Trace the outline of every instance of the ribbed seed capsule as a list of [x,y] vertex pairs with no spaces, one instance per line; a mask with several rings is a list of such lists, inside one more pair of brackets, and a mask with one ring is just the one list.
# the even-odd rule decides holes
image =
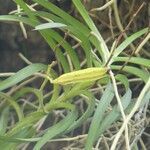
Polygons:
[[77,83],[90,81],[94,81],[100,79],[104,77],[108,70],[109,69],[105,67],[101,68],[97,67],[92,67],[94,68],[89,68],[77,71],[69,72],[71,73],[66,73],[57,78],[52,81],[53,84],[57,84],[64,85],[73,83]]

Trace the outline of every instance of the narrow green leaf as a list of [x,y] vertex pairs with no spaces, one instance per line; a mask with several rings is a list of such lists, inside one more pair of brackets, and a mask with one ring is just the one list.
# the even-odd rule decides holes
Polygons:
[[119,45],[116,49],[114,53],[114,58],[120,54],[126,47],[127,49],[127,45],[128,46],[135,40],[147,32],[148,32],[148,28],[145,28],[135,33],[130,36]]
[[37,98],[39,102],[39,109],[43,107],[43,95],[41,90],[33,88],[28,87],[24,87],[26,88],[23,88],[15,93],[14,97],[13,95],[14,100],[16,100],[21,97],[22,97],[26,94],[29,93],[33,93]]
[[68,23],[68,25],[70,24],[76,28],[77,28],[79,29],[81,33],[86,34],[84,33],[88,34],[89,30],[86,26],[77,20],[67,13],[56,6],[50,2],[49,1],[41,0],[34,0],[32,1],[36,2],[40,5],[49,10],[49,11],[54,13],[55,14],[60,17]]
[[74,108],[69,114],[68,116],[67,114],[67,117],[55,125],[49,128],[45,134],[43,136],[36,144],[34,148],[34,150],[40,150],[43,145],[51,139],[56,136],[57,136],[62,133],[74,122],[78,115],[77,110]]
[[132,63],[144,66],[150,68],[150,60],[148,59],[143,58],[139,57],[133,57],[130,59],[127,57],[116,57],[115,59],[114,57],[114,62],[123,61],[125,62],[128,61],[131,63]]
[[[6,136],[10,136],[9,137],[14,135],[15,134],[19,133],[22,128],[24,128],[29,127],[33,125],[43,117],[46,115],[47,115],[43,110],[42,108],[36,112],[31,113],[21,120],[17,123],[15,125],[11,130],[7,132]],[[55,109],[60,108],[73,109],[73,105],[69,103],[55,102],[53,103],[49,103],[45,105],[44,110],[48,111],[49,112],[50,112]]]
[[[26,13],[27,11],[27,13],[31,11],[27,5],[23,0],[16,0],[14,1],[17,5],[21,6],[19,7],[22,8]],[[38,21],[34,14],[28,14],[28,15],[30,19]]]
[[2,92],[0,92],[0,100],[6,100],[8,103],[9,104],[14,108],[18,116],[19,120],[21,120],[24,116],[23,117],[23,112],[22,112],[20,107],[19,106],[17,102],[15,102],[15,100],[13,98],[6,94]]
[[[53,31],[54,30],[49,29],[48,30],[44,30],[40,31],[41,34],[48,43],[53,50],[55,50],[57,44],[56,41],[59,43],[60,43],[64,40],[63,39],[58,33]],[[40,24],[40,21],[39,20],[34,13],[30,13],[31,11],[27,6],[25,2],[21,0],[16,0],[15,2],[19,5],[20,5],[21,9],[22,7],[23,9],[26,13],[29,16],[30,20],[36,20],[37,23],[31,26],[33,26],[34,27]],[[57,48],[56,51],[60,51],[61,52],[57,52],[56,55],[58,59],[61,63],[64,68],[65,69],[69,69],[69,65],[63,54],[60,50],[61,49]],[[67,52],[68,54],[68,51],[71,58],[73,60],[72,58],[74,58],[76,61],[78,60],[77,56],[76,59],[74,57],[77,55],[75,53],[71,46],[69,47],[67,42],[66,41],[64,45],[64,42],[63,45],[68,46],[67,48],[63,46],[64,48]],[[79,61],[78,63],[76,62],[72,61],[74,65],[77,68],[75,69],[79,69]],[[67,72],[70,70],[64,70]],[[60,58],[58,57],[61,56]],[[56,39],[53,39],[54,38]]]
[[0,146],[3,147],[3,150],[8,150],[12,149],[10,150],[18,149],[19,144],[20,144],[24,141],[19,139],[24,139],[25,137],[25,139],[29,137],[31,137],[35,134],[36,130],[33,128],[28,127],[26,128],[22,128],[18,134],[14,135],[11,137],[4,136],[0,136]]
[[[0,143],[1,141],[2,142],[6,141],[10,143],[11,142],[18,143],[23,142],[34,142],[39,141],[40,138],[26,138],[28,137],[25,138],[21,137],[23,138],[19,137],[14,137],[16,136],[10,137],[4,136],[0,136]],[[29,130],[25,132],[30,132],[29,128],[25,128],[26,131],[27,129]],[[1,143],[0,144],[1,147]],[[30,137],[30,136],[29,135],[29,137]],[[19,144],[17,144],[17,145],[18,145]]]
[[45,12],[41,12],[37,11],[32,13],[36,13],[37,16],[44,18],[50,19],[54,21],[55,22],[61,22],[63,25],[65,22],[66,26],[67,24],[66,29],[68,29],[69,32],[70,30],[70,34],[73,33],[73,37],[74,36],[80,40],[81,41],[81,45],[86,55],[87,62],[87,66],[90,67],[92,66],[91,51],[92,48],[90,42],[89,38],[82,33],[81,32],[81,31],[77,29],[72,25],[69,24],[62,19],[57,16],[50,13]]
[[20,70],[14,75],[13,75],[10,77],[0,82],[0,91],[4,90],[18,83],[37,72],[45,70],[44,71],[48,70],[47,69],[47,66],[43,64],[32,64]]
[[[53,30],[49,29],[49,36],[50,36],[56,41],[59,43],[61,43],[61,45],[66,51],[69,55],[76,70],[77,68],[77,70],[81,68],[80,67],[79,59],[75,51],[69,43],[65,40],[64,39],[61,35],[60,37],[60,34],[59,34]],[[56,47],[57,49],[57,45],[54,49],[56,52],[57,50],[58,49],[55,50]]]
[[60,62],[62,66],[65,73],[70,71],[70,68],[66,58],[65,58],[64,54],[60,48],[58,48],[60,47],[56,48],[57,43],[50,35],[49,31],[43,31],[45,30],[41,31],[40,32],[43,37],[47,42],[49,45],[53,50],[56,49],[55,51],[56,57],[56,58],[58,61],[59,62]]
[[65,132],[65,134],[70,132],[71,131],[72,131],[78,127],[82,124],[85,122],[83,121],[85,121],[90,117],[93,112],[95,108],[95,100],[94,96],[90,93],[85,91],[86,92],[83,92],[81,93],[88,97],[86,100],[87,104],[88,104],[88,108],[87,109],[78,120],[75,121]]
[[[34,27],[40,24],[40,23],[34,14],[35,13],[28,13],[31,12],[30,10],[22,0],[16,0],[17,4],[21,6],[26,11],[30,18],[29,19],[22,17],[18,16],[8,15],[0,16],[0,20],[10,21],[17,21],[21,22],[26,23],[31,26]],[[58,33],[53,31],[49,29],[50,30],[43,31],[45,30],[40,31],[41,34],[53,50],[55,50],[57,43],[61,43],[63,40],[63,39]],[[62,46],[70,56],[74,65],[76,69],[78,69],[80,68],[80,64],[77,56],[74,50],[67,41],[63,42]],[[57,48],[55,53],[58,59],[61,63],[63,67],[65,72],[69,72],[69,64],[68,64],[66,59],[64,55],[61,51],[60,48]],[[54,40],[52,39],[55,38]]]
[[33,27],[35,24],[36,26],[38,22],[36,20],[32,20],[28,18],[24,17],[20,17],[15,15],[0,15],[0,21],[4,21],[2,22],[7,21],[11,22],[9,21],[17,22],[22,22]]
[[6,133],[6,136],[10,137],[18,133],[23,129],[21,128],[26,128],[31,126],[41,119],[41,118],[45,116],[45,113],[42,111],[37,111],[39,112],[34,112],[30,114],[17,123],[11,130]]
[[111,84],[108,84],[105,91],[104,90],[104,94],[103,94],[101,99],[100,100],[96,110],[93,117],[89,130],[87,139],[86,141],[85,150],[89,150],[93,148],[92,147],[96,139],[98,132],[97,132],[99,128],[101,122],[103,118],[103,116],[105,112],[108,107],[114,96],[114,93],[113,88]]
[[100,48],[102,52],[101,51],[102,57],[104,60],[106,62],[108,58],[109,54],[109,52],[104,40],[96,27],[94,23],[88,14],[88,13],[85,8],[81,2],[81,0],[73,0],[73,2],[76,7],[87,24],[91,30],[96,36],[96,39],[97,37],[100,43],[100,47],[102,48]]
[[140,107],[143,107],[144,105],[149,103],[150,99],[150,91],[148,91],[145,95],[140,105]]
[[[82,35],[86,37],[86,39],[89,39],[98,50],[100,54],[104,54],[103,53],[105,50],[103,49],[107,49],[106,45],[101,46],[100,41],[101,40],[102,42],[100,35],[98,37],[101,39],[98,39],[94,36],[90,36],[89,38],[89,35],[91,35],[90,30],[83,24],[76,19],[71,16],[56,6],[51,3],[47,1],[41,0],[34,0],[34,2],[36,2],[41,5],[47,9],[51,12],[55,14],[64,20],[64,21],[60,23],[65,23],[70,28],[69,26],[71,25],[72,29],[71,32],[74,28],[74,35],[75,33],[76,32],[82,33],[79,35],[83,36]],[[57,19],[54,21],[58,21],[58,18],[55,18],[53,15],[53,19]],[[102,56],[102,57],[105,61],[105,57]],[[107,53],[108,50],[106,50],[106,53]],[[80,40],[82,41],[84,42],[84,40]],[[108,56],[110,55],[106,55],[106,57]],[[80,39],[79,36],[77,37]],[[97,34],[99,34],[98,31]],[[87,51],[86,55],[88,53]],[[103,44],[105,44],[104,42]]]
[[125,75],[121,74],[118,74],[114,77],[121,82],[125,87],[127,91],[129,88],[129,83],[128,79]]
[[9,107],[7,107],[3,109],[0,116],[0,135],[4,135],[4,133],[5,133],[7,129],[7,125],[9,120]]
[[[121,117],[121,115],[120,110],[118,105],[116,105],[116,107],[115,105],[110,113],[109,111],[109,114],[105,116],[99,127],[98,131],[97,131],[98,133],[96,138],[98,139],[103,133],[105,131],[111,126],[111,124]],[[128,89],[124,96],[121,98],[122,105],[124,109],[125,110],[129,105],[131,101],[132,95],[132,93],[130,89]]]
[[35,30],[42,30],[52,28],[59,28],[66,27],[66,25],[61,23],[49,22],[51,23],[47,23],[41,24],[35,27]]
[[83,90],[84,90],[88,88],[92,85],[93,85],[93,82],[90,81],[90,82],[81,83],[77,84],[75,84],[73,88],[65,93],[61,96],[59,97],[58,101],[64,102],[65,101],[69,101],[67,100],[71,99],[76,96],[82,94]]
[[[129,66],[125,66],[122,71],[124,71],[128,73],[132,74],[139,77],[145,82],[147,82],[149,77],[149,73],[144,70],[136,68],[136,67]],[[122,66],[115,65],[111,65],[111,68],[115,70],[120,70]]]
[[[45,18],[50,20],[51,21],[52,20],[54,22],[58,22],[64,24],[68,26],[68,23],[63,19],[57,15],[54,14],[49,12],[43,11],[30,11],[29,13],[28,11],[28,15],[30,13],[36,15],[34,16],[40,17],[44,19],[45,19]],[[21,13],[19,14],[23,15],[26,13]]]

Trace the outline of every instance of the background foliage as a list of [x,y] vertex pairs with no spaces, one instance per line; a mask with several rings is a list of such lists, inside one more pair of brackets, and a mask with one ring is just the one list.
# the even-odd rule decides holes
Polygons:
[[[20,26],[25,38],[28,32],[39,32],[38,36],[41,36],[50,47],[53,56],[48,63],[44,64],[38,61],[33,63],[25,55],[21,54],[22,62],[25,62],[25,66],[15,73],[1,73],[0,92],[1,103],[0,104],[0,145],[5,149],[39,149],[47,144],[48,148],[59,149],[63,147],[83,149],[92,149],[92,147],[103,149],[108,149],[108,147],[115,149],[118,139],[121,142],[117,145],[118,149],[121,147],[131,148],[146,147],[147,142],[140,144],[143,139],[144,130],[147,126],[148,115],[147,114],[150,95],[150,79],[149,72],[150,64],[148,48],[150,35],[148,24],[140,25],[136,19],[140,16],[140,12],[146,7],[144,3],[138,5],[135,12],[131,6],[129,12],[121,22],[118,12],[120,4],[115,1],[111,1],[99,9],[98,3],[96,6],[91,2],[85,2],[85,7],[80,0],[73,0],[72,9],[71,13],[65,11],[51,2],[43,0],[33,0],[31,5],[28,1],[14,0],[18,10],[13,11],[10,15],[0,15],[0,21],[5,22],[15,22]],[[90,67],[105,67],[110,68],[106,77],[96,82],[89,82],[74,84],[63,86],[51,84],[46,77],[46,75],[54,79],[64,73]],[[99,11],[107,14],[109,24],[103,21],[98,19]],[[50,69],[49,65],[55,60],[54,66]],[[101,31],[107,26],[102,37]],[[104,26],[99,25],[99,21],[103,22]],[[121,136],[124,130],[126,136]],[[132,2],[132,6],[136,6],[136,3]],[[90,9],[90,4],[94,7]],[[59,142],[59,146],[55,145]]]

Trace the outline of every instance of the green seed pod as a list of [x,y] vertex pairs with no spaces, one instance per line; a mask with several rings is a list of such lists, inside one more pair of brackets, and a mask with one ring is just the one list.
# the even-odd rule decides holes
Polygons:
[[101,68],[97,67],[92,67],[94,68],[89,68],[77,71],[75,71],[68,73],[64,74],[53,80],[52,81],[53,84],[57,84],[64,85],[74,83],[79,83],[84,82],[93,81],[103,78],[106,74],[108,70],[109,69],[105,67]]

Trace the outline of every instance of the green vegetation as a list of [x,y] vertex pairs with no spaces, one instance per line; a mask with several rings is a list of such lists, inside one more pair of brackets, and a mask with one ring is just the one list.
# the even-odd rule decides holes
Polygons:
[[[27,66],[23,68],[14,74],[7,78],[1,78],[0,85],[0,145],[4,150],[28,147],[29,144],[33,146],[35,150],[41,149],[46,143],[51,142],[68,141],[74,135],[72,131],[79,129],[85,124],[89,124],[89,128],[87,128],[82,138],[82,133],[78,133],[79,139],[74,137],[75,140],[70,140],[70,143],[82,139],[76,148],[90,150],[97,145],[98,140],[103,137],[107,130],[111,128],[112,136],[115,135],[114,139],[110,141],[111,149],[115,149],[117,143],[120,138],[126,143],[127,148],[130,146],[129,127],[130,121],[134,122],[133,115],[142,108],[147,108],[150,97],[150,61],[148,57],[141,57],[139,51],[148,40],[149,34],[149,28],[143,28],[127,37],[121,42],[120,41],[123,35],[122,32],[117,39],[112,42],[111,48],[107,46],[105,41],[80,0],[72,0],[73,4],[83,20],[82,23],[77,19],[73,17],[50,2],[43,0],[33,0],[34,3],[43,7],[45,11],[40,11],[35,9],[22,0],[15,0],[16,5],[20,7],[20,11],[15,11],[13,15],[0,15],[0,21],[7,21],[19,22],[23,25],[31,26],[33,30],[37,30],[48,44],[55,54],[56,61],[50,64],[32,63],[25,58],[23,59],[27,62]],[[52,84],[48,78],[56,78],[61,74],[52,67],[58,65],[62,74],[91,67],[105,67],[109,68],[107,76],[97,81],[75,83],[66,85]],[[130,82],[134,81],[142,83],[143,86],[137,97],[133,97]],[[128,55],[125,50],[135,41],[143,36],[142,42],[137,46],[132,55]],[[35,96],[33,102],[20,102],[20,99],[28,95],[29,93]],[[35,80],[41,83],[41,87],[33,87],[29,85]],[[51,119],[53,112],[59,112],[60,116],[57,116],[57,120]],[[73,46],[65,37],[62,33],[68,36],[77,46]],[[44,128],[44,122],[49,119],[54,122],[52,122]],[[78,54],[78,49],[84,53],[81,59]],[[78,106],[77,102],[82,102],[82,111]],[[131,145],[136,148],[138,139]],[[46,93],[46,89],[51,85],[53,87]],[[125,138],[120,136],[125,131]],[[117,88],[117,84],[124,85]],[[102,96],[97,98],[97,94]],[[114,124],[118,124],[117,129]]]

